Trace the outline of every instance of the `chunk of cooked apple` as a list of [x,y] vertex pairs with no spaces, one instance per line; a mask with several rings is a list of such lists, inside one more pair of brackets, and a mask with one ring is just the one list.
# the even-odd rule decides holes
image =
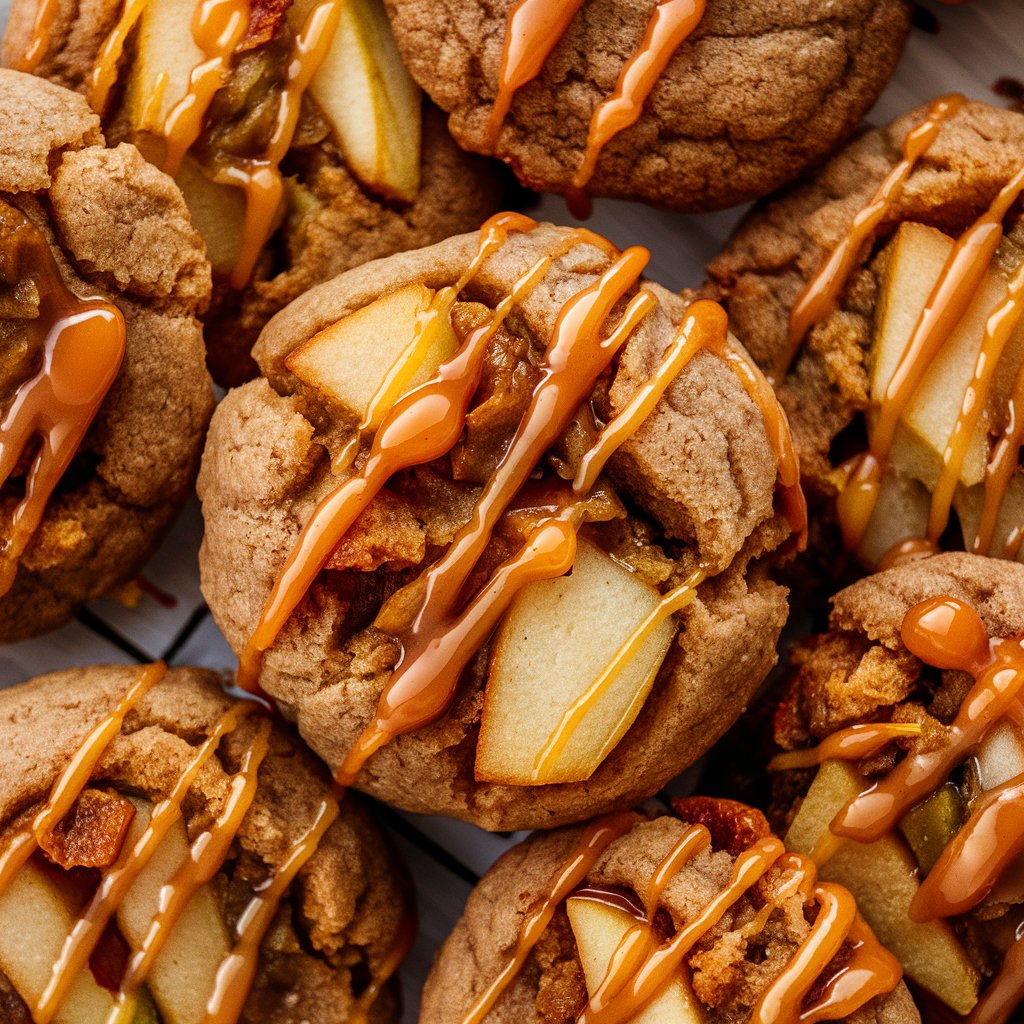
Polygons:
[[[942,465],[943,454],[959,414],[967,386],[971,380],[989,316],[1006,295],[1007,277],[994,263],[965,314],[923,378],[902,416],[901,429],[893,443],[891,465],[933,488]],[[904,222],[884,253],[884,268],[874,342],[869,357],[871,368],[871,398],[880,402],[955,242],[941,231],[918,223]],[[987,410],[983,410],[961,466],[960,479],[966,487],[982,482],[988,457],[989,410],[1001,406],[1024,355],[1024,324],[1017,329],[1007,343],[992,383]]]
[[[593,995],[604,979],[613,955],[620,942],[635,921],[625,910],[585,896],[569,897],[566,903],[566,909],[574,935],[589,995]],[[681,970],[632,1020],[633,1024],[703,1024],[705,1016],[700,1003],[693,993],[689,980]]]
[[[220,965],[230,952],[231,944],[216,898],[208,885],[195,893],[176,923],[160,953],[154,961],[147,983],[165,1024],[202,1024],[206,1017],[206,1008]],[[158,910],[162,889],[190,854],[184,823],[179,819],[171,827],[151,859],[126,894],[118,910],[117,921],[121,932],[134,949],[140,947]],[[145,800],[135,799],[137,813],[128,839],[135,843],[151,819],[152,808]]]
[[212,180],[191,157],[185,156],[175,177],[189,210],[193,225],[203,238],[207,248],[207,254],[214,271],[225,276],[230,275],[238,261],[241,249],[246,217],[246,199],[243,191],[239,188]]
[[[950,926],[945,921],[911,922],[908,909],[919,888],[916,860],[900,837],[892,833],[870,844],[842,841],[818,872],[822,879],[841,883],[855,895],[861,912],[881,942],[900,960],[909,977],[936,995],[959,1014],[967,1014],[977,1002],[980,977]],[[839,811],[868,786],[864,778],[848,763],[832,760],[822,764],[786,835],[787,848],[809,856],[829,834],[829,825]]]
[[[999,510],[992,536],[990,552],[993,557],[1001,557],[1011,536],[1018,530],[1024,529],[1024,476],[1018,471],[1008,482]],[[983,483],[970,488],[958,487],[953,504],[962,530],[965,547],[971,551],[980,523],[985,500],[985,488]],[[1024,543],[1018,549],[1017,560],[1024,561]]]
[[[17,873],[8,888],[0,897],[0,968],[24,1001],[31,1006],[38,1002],[51,978],[54,965],[76,920],[78,908],[73,906],[69,892],[60,885],[60,869],[45,867],[30,859]],[[113,994],[98,984],[88,970],[82,970],[53,1019],[56,1024],[105,1024],[114,1006]]]
[[476,755],[476,776],[479,780],[518,785],[584,781],[589,778],[628,730],[645,702],[676,630],[672,617],[661,623],[572,731],[567,744],[539,776],[534,777],[535,763],[567,711],[591,686],[621,646],[661,601],[661,594],[591,542],[581,539],[571,575],[527,585],[513,602],[496,635],[489,670]]
[[982,791],[994,789],[1024,773],[1024,735],[1018,726],[1007,720],[996,725],[976,750],[978,778]]
[[[413,283],[383,296],[322,330],[290,353],[285,362],[286,367],[298,378],[330,399],[346,407],[361,421],[372,399],[391,369],[415,337],[417,319],[430,305],[434,292],[422,284]],[[408,383],[409,390],[429,379],[441,363],[457,350],[458,342],[449,317],[441,316],[432,321],[431,336],[420,350],[418,364]]]
[[[400,57],[382,0],[347,0],[341,6],[340,17],[330,50],[311,81],[309,92],[332,127],[349,168],[365,186],[389,198],[409,202],[415,200],[420,184],[422,96]],[[296,0],[288,15],[296,31],[319,0]]]
[[921,538],[926,532],[931,498],[921,481],[890,468],[882,479],[874,508],[857,553],[865,565],[876,566],[885,554],[902,542],[911,538]]

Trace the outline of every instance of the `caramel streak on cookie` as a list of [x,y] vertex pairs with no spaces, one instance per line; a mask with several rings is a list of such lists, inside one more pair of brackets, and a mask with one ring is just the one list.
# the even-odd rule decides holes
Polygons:
[[6,204],[0,204],[0,225],[10,240],[15,274],[33,284],[39,295],[39,316],[25,322],[28,348],[38,361],[38,369],[8,395],[0,427],[0,484],[7,482],[22,459],[32,453],[23,499],[17,504],[0,548],[0,597],[15,583],[19,560],[42,521],[48,501],[77,452],[120,369],[126,350],[125,319],[115,306],[99,299],[80,299],[65,286],[46,238],[21,212]]
[[[86,97],[93,110],[101,116],[105,111],[111,90],[118,80],[118,67],[127,39],[149,4],[151,0],[125,0],[119,19],[104,41],[89,72]],[[160,90],[156,90],[156,103],[162,100]],[[150,118],[143,117],[143,123],[150,123]],[[165,72],[163,80],[165,88],[167,79]]]
[[897,739],[920,736],[922,729],[921,724],[906,722],[859,723],[833,733],[816,747],[785,752],[772,758],[767,767],[769,771],[782,771],[816,766],[830,759],[857,761],[873,756]]
[[[998,518],[1010,480],[1018,469],[1021,449],[1024,444],[1024,365],[1019,369],[1007,401],[1003,428],[986,468],[983,508],[978,527],[972,546],[972,552],[979,554],[990,553]],[[1016,561],[1024,531],[1019,524],[1011,533],[1007,540],[1003,557]]]
[[943,123],[963,106],[964,99],[958,93],[936,99],[930,106],[925,119],[905,136],[902,147],[903,158],[895,165],[879,187],[872,199],[854,218],[847,234],[825,259],[805,286],[790,313],[788,336],[788,349],[774,376],[778,379],[784,377],[809,330],[831,312],[842,290],[848,281],[864,245],[870,240],[900,194],[917,161],[926,153],[934,142]]

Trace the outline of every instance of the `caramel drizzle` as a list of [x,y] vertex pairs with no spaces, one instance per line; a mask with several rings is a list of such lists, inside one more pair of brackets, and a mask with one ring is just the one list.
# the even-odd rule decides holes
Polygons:
[[860,459],[848,485],[839,496],[837,508],[845,542],[851,550],[859,547],[874,509],[881,480],[901,417],[917,390],[925,374],[966,311],[985,275],[1003,234],[1003,218],[1024,189],[1024,171],[1023,167],[1000,192],[987,211],[958,239],[945,264],[884,393],[869,439],[869,449]]
[[638,818],[628,811],[599,818],[587,827],[570,855],[551,881],[549,890],[525,916],[520,927],[516,948],[508,961],[491,984],[485,989],[462,1019],[461,1024],[481,1024],[502,994],[516,977],[549,924],[559,906],[583,881],[590,870],[611,843],[628,833]]
[[417,922],[416,915],[412,907],[407,905],[404,909],[396,940],[380,965],[373,974],[369,983],[356,1001],[349,1015],[348,1024],[367,1024],[368,1014],[385,987],[407,956],[414,942],[417,931]]
[[67,938],[53,969],[50,980],[37,1002],[33,1014],[34,1024],[49,1024],[76,978],[87,963],[108,924],[127,892],[156,852],[171,826],[181,818],[181,805],[199,772],[214,754],[223,736],[234,729],[243,717],[253,709],[255,705],[238,702],[215,725],[210,735],[197,749],[169,795],[154,808],[150,821],[131,851],[105,872],[98,888],[86,909],[79,917]]
[[24,53],[15,65],[15,70],[32,74],[37,68],[48,48],[54,24],[60,9],[60,0],[39,0],[28,44]]
[[54,783],[49,798],[25,829],[17,833],[0,856],[0,894],[5,892],[16,874],[38,848],[40,838],[49,832],[68,814],[109,745],[118,734],[126,716],[135,705],[166,673],[166,667],[161,661],[144,668],[115,708],[90,731],[68,764]]
[[598,105],[591,118],[586,146],[582,160],[573,177],[569,193],[571,203],[582,209],[581,199],[596,170],[603,149],[616,135],[636,123],[642,112],[643,106],[675,52],[697,27],[703,17],[706,5],[705,0],[659,0],[649,19],[641,46],[624,64],[612,95]]
[[923,728],[917,723],[882,722],[878,723],[857,724],[833,733],[816,747],[785,752],[772,758],[767,767],[769,771],[781,771],[812,767],[828,760],[858,761],[873,756],[896,739],[920,736]]
[[872,199],[854,218],[846,235],[830,253],[807,283],[791,310],[788,333],[788,346],[778,373],[779,378],[784,377],[809,330],[832,312],[864,246],[871,239],[892,208],[917,162],[932,146],[944,122],[962,107],[965,99],[956,93],[938,98],[930,105],[925,118],[905,136],[902,146],[902,159],[895,165],[879,187]]
[[41,523],[50,497],[73,459],[121,367],[126,347],[125,319],[114,305],[98,299],[80,299],[65,286],[46,238],[22,213],[6,205],[0,212],[0,229],[11,234],[18,273],[32,280],[40,292],[39,317],[26,323],[30,351],[37,352],[40,364],[32,377],[17,386],[0,422],[0,485],[8,480],[25,453],[38,441],[25,482],[25,494],[14,510],[8,535],[0,544],[0,597],[14,584],[19,559]]
[[[91,108],[101,115],[106,108],[110,92],[118,78],[118,66],[128,37],[137,24],[151,0],[126,0],[119,19],[102,44],[88,78],[86,96]],[[142,123],[152,123],[145,116]],[[167,77],[164,72],[164,84],[166,88]]]
[[899,542],[887,551],[880,559],[877,567],[878,571],[882,571],[912,562],[938,553],[938,545],[927,539],[912,537]]
[[[909,609],[902,624],[902,643],[919,659],[940,669],[968,672],[976,678],[947,734],[947,744],[932,750],[912,751],[885,777],[872,783],[836,815],[822,845],[825,857],[833,853],[839,840],[873,842],[891,831],[909,810],[945,783],[953,769],[978,746],[1000,721],[1019,719],[1021,694],[1024,690],[1024,646],[1019,640],[991,639],[975,609],[953,597],[935,597]],[[919,888],[911,907],[911,919],[925,921],[967,913],[987,896],[1008,864],[1024,849],[1024,777],[1019,776],[985,795]],[[1004,966],[967,1019],[971,1024],[1003,1024],[1024,994],[1019,967],[1024,949],[1019,939],[1004,959]]]

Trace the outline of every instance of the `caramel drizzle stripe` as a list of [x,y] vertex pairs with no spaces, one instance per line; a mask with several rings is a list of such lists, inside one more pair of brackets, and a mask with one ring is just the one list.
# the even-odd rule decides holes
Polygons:
[[697,597],[697,587],[706,579],[706,570],[698,569],[680,585],[667,593],[612,656],[607,665],[587,689],[567,709],[536,759],[530,776],[534,782],[538,781],[551,766],[555,764],[582,720],[613,684],[655,631],[666,619],[687,607]]
[[337,798],[331,797],[322,801],[314,820],[305,833],[292,847],[284,861],[273,873],[243,912],[238,922],[236,945],[218,971],[215,989],[208,1004],[203,1024],[232,1024],[239,1019],[258,967],[259,945],[271,924],[278,908],[294,878],[316,851],[321,840],[341,812]]
[[[439,367],[434,377],[398,400],[386,414],[375,435],[370,453],[358,476],[344,482],[321,501],[299,535],[264,604],[260,618],[239,659],[238,685],[251,692],[257,692],[263,652],[269,648],[348,529],[396,471],[441,457],[451,449],[461,435],[467,408],[480,379],[486,347],[511,309],[535,288],[550,266],[550,259],[539,260],[515,285],[499,306],[488,324],[472,332],[457,352]],[[492,230],[503,225],[505,230],[532,230],[536,222],[513,215],[497,215],[482,226],[480,248],[486,244]],[[439,415],[435,407],[439,402],[445,406]]]
[[[102,44],[89,74],[86,96],[91,108],[97,113],[102,114],[106,108],[110,92],[118,78],[118,64],[122,56],[125,43],[151,0],[126,0],[119,19]],[[143,124],[152,123],[144,115]],[[164,72],[165,88],[167,79]]]
[[39,0],[28,45],[24,53],[15,65],[15,70],[27,73],[34,73],[48,48],[52,31],[60,6],[59,0]]
[[198,0],[192,23],[193,37],[206,59],[193,69],[186,94],[169,110],[161,131],[166,148],[162,167],[168,173],[175,176],[185,155],[200,135],[203,121],[216,93],[222,86],[230,69],[230,63],[238,44],[247,32],[250,14],[248,0]]
[[161,904],[139,948],[132,952],[112,1011],[107,1024],[129,1024],[136,1006],[138,989],[144,984],[152,967],[193,895],[211,880],[225,861],[231,845],[256,795],[259,769],[269,749],[270,721],[261,721],[255,736],[243,754],[238,772],[231,778],[228,793],[223,806],[214,823],[191,844],[188,857],[164,887]]
[[775,837],[758,842],[735,858],[731,883],[692,919],[681,927],[669,941],[650,954],[626,985],[599,1010],[592,1012],[588,1006],[578,1018],[578,1024],[625,1024],[652,999],[656,996],[680,969],[685,957],[699,940],[718,923],[727,911],[765,874],[784,852],[783,844]]
[[769,761],[767,771],[784,771],[812,767],[828,760],[858,761],[873,756],[896,739],[921,736],[922,726],[917,723],[884,722],[857,724],[833,733],[817,746],[778,754]]
[[161,661],[145,667],[112,712],[92,729],[54,784],[47,802],[35,816],[27,828],[16,835],[0,857],[0,894],[5,892],[16,874],[38,847],[40,838],[54,828],[69,812],[110,744],[120,731],[124,719],[137,702],[166,674],[166,667]]
[[223,736],[236,728],[244,716],[255,708],[252,703],[238,702],[220,718],[207,738],[197,749],[169,795],[154,808],[148,825],[126,857],[122,856],[115,865],[104,873],[99,886],[87,908],[79,917],[66,939],[60,954],[53,967],[51,978],[36,1004],[33,1014],[34,1024],[49,1024],[78,975],[84,969],[102,934],[127,892],[156,852],[171,826],[181,818],[181,805],[199,772],[214,754]]
[[848,486],[840,496],[838,507],[845,540],[850,549],[859,547],[874,508],[883,471],[902,416],[928,370],[968,308],[987,272],[992,258],[1003,236],[1003,218],[1024,188],[1024,170],[1023,166],[999,193],[989,208],[956,242],[920,315],[907,345],[885,390],[869,441],[869,450],[862,458]]
[[624,812],[600,818],[588,826],[568,859],[551,881],[549,890],[524,917],[515,950],[509,960],[491,984],[485,989],[462,1019],[461,1024],[481,1024],[504,992],[516,977],[552,919],[557,908],[583,881],[591,869],[611,843],[625,835],[633,826],[637,819],[633,813]]
[[300,116],[302,99],[312,80],[328,54],[340,19],[342,0],[323,0],[309,14],[294,41],[287,66],[285,87],[280,98],[275,127],[267,150],[261,159],[228,166],[224,172],[229,182],[243,187],[246,198],[246,211],[240,255],[230,275],[231,286],[241,290],[248,283],[262,248],[272,232],[283,193],[283,181],[279,166],[290,148]]
[[[463,645],[460,660],[440,655],[466,635],[465,622],[452,614],[468,578],[490,540],[494,528],[544,452],[561,435],[594,382],[657,301],[646,290],[631,298],[616,328],[602,342],[596,337],[601,324],[638,277],[649,256],[645,249],[628,249],[596,283],[576,294],[562,309],[530,404],[501,462],[482,490],[469,523],[457,535],[445,553],[414,583],[417,605],[404,629],[398,631],[403,653],[380,698],[376,714],[346,758],[337,779],[343,784],[351,783],[369,756],[392,738],[434,721],[447,707],[457,681],[458,661],[473,654]],[[490,589],[483,605],[474,605],[474,614],[483,617],[489,607],[495,626],[512,593]],[[547,573],[550,556],[541,552],[539,570]],[[579,519],[568,523],[574,542]]]
[[386,984],[394,975],[408,954],[416,938],[417,926],[416,914],[411,906],[406,906],[400,923],[396,940],[377,970],[372,973],[371,979],[365,990],[361,993],[351,1011],[347,1024],[367,1024],[369,1012],[380,996]]
[[877,570],[881,572],[938,553],[938,546],[927,538],[911,537],[899,542],[887,551],[878,561]]
[[1019,935],[1004,956],[1003,964],[1001,970],[991,982],[966,1020],[967,1024],[1008,1024],[1013,1020],[1020,1005],[1024,1000],[1024,935]]
[[621,71],[612,95],[598,105],[591,118],[586,146],[582,160],[573,177],[571,191],[578,193],[587,187],[594,174],[602,151],[611,139],[637,121],[642,113],[643,106],[675,52],[697,27],[704,14],[706,0],[659,0],[649,19],[641,46],[627,61]]
[[519,0],[510,13],[504,41],[497,94],[488,119],[486,131],[487,148],[493,151],[516,91],[537,76],[583,4],[584,0],[562,0],[554,4],[549,0]]
[[1007,286],[1006,295],[987,319],[985,333],[971,379],[964,394],[960,411],[944,451],[943,463],[938,482],[933,492],[929,514],[927,538],[935,545],[947,526],[953,499],[961,469],[980,417],[986,405],[993,378],[1005,347],[1024,313],[1024,265],[1022,265]]
[[811,328],[825,318],[834,308],[842,289],[849,279],[863,246],[874,234],[899,196],[917,161],[931,148],[943,123],[963,106],[964,98],[956,93],[938,98],[930,105],[925,118],[906,135],[902,147],[903,157],[892,169],[877,190],[871,201],[857,213],[847,234],[830,253],[807,283],[791,310],[788,333],[788,346],[776,376],[780,380],[789,369],[802,342]]

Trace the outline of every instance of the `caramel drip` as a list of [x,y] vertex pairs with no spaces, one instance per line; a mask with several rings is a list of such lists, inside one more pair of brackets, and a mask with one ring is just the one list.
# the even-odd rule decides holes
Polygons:
[[485,989],[462,1019],[461,1024],[481,1024],[500,997],[522,968],[562,902],[582,883],[591,869],[611,843],[628,833],[638,818],[628,811],[601,817],[587,827],[568,858],[551,881],[548,892],[539,899],[523,919],[516,947],[508,961],[491,984]]
[[518,0],[510,13],[505,35],[497,93],[488,119],[486,131],[486,147],[492,153],[516,91],[535,78],[541,71],[546,60],[567,30],[575,15],[583,4],[583,0],[564,0],[554,3],[549,0]]
[[[102,114],[106,107],[110,92],[118,79],[118,67],[127,39],[151,0],[125,0],[119,19],[102,44],[89,74],[86,95],[91,108],[98,114]],[[144,116],[142,123],[147,124],[152,122]]]
[[246,196],[246,214],[239,257],[230,275],[230,284],[237,289],[244,288],[251,276],[257,259],[272,231],[283,194],[283,180],[279,168],[292,143],[301,110],[302,99],[314,76],[329,53],[340,17],[343,0],[323,0],[308,15],[293,43],[286,69],[286,78],[278,108],[275,125],[267,150],[261,158],[228,165],[224,172],[229,181],[243,188]]
[[590,491],[611,456],[630,438],[649,417],[669,387],[698,352],[707,345],[711,336],[725,338],[727,331],[727,317],[721,306],[708,300],[699,300],[689,307],[674,337],[666,347],[659,364],[651,378],[641,385],[622,411],[613,418],[601,431],[596,443],[582,458],[573,484],[574,489],[578,494]]
[[1015,1019],[1015,1014],[1024,999],[1024,932],[1018,929],[1017,939],[1004,956],[1002,968],[989,985],[972,1011],[966,1019],[966,1024],[1007,1024]]
[[[984,500],[977,533],[972,545],[972,552],[979,554],[990,554],[996,527],[1008,485],[1019,465],[1021,447],[1024,442],[1024,365],[1018,371],[1007,403],[1004,427],[994,447],[986,470]],[[1016,558],[1016,551],[1011,552],[1009,543],[1003,557]],[[1011,536],[1010,543],[1019,542],[1019,526],[1016,537]]]
[[[256,693],[263,653],[269,648],[343,536],[395,472],[442,457],[456,444],[462,432],[469,403],[478,385],[486,348],[513,306],[524,299],[548,271],[551,259],[543,258],[518,280],[487,324],[473,331],[454,355],[440,366],[434,378],[403,396],[388,410],[375,434],[370,453],[358,475],[344,482],[322,500],[308,521],[278,575],[261,612],[260,619],[240,657],[237,683],[242,688]],[[493,218],[482,228],[478,251],[489,246],[492,230],[531,230],[536,222],[510,214]]]
[[990,640],[977,613],[968,604],[951,597],[937,597],[918,604],[907,613],[902,626],[903,643],[916,657],[938,668],[969,672],[977,678],[947,733],[947,742],[939,748],[910,753],[884,778],[877,781],[842,809],[831,824],[832,834],[862,842],[872,842],[893,828],[909,809],[940,786],[955,766],[982,740],[1016,700],[1024,684],[1024,650],[1018,641]]
[[923,730],[919,723],[879,722],[881,723],[857,724],[833,733],[816,747],[782,753],[772,758],[767,767],[769,771],[782,771],[811,767],[833,759],[855,761],[870,757],[898,738],[919,736]]
[[950,511],[962,466],[982,412],[986,405],[993,378],[1005,347],[1020,321],[1024,308],[1024,265],[1022,265],[1008,284],[1005,296],[987,319],[985,333],[970,382],[964,394],[960,411],[944,451],[943,463],[938,482],[932,495],[927,534],[929,540],[936,543],[948,524]]
[[17,833],[0,856],[0,894],[5,892],[16,874],[38,847],[40,838],[54,828],[68,813],[86,785],[107,748],[120,731],[124,719],[137,702],[166,674],[166,666],[160,661],[144,668],[114,709],[91,730],[53,785],[49,798],[25,829]]
[[[566,514],[539,527],[537,536],[511,562],[502,587],[490,582],[461,616],[454,616],[467,581],[489,543],[494,528],[547,449],[556,441],[613,357],[656,302],[651,294],[642,290],[629,301],[616,328],[603,341],[598,333],[613,309],[636,283],[650,255],[638,246],[625,251],[598,280],[569,299],[560,312],[528,407],[501,461],[483,488],[468,524],[460,530],[445,553],[413,584],[411,606],[397,632],[403,654],[382,694],[375,716],[346,758],[337,779],[348,785],[371,755],[393,737],[426,725],[444,712],[458,678],[453,654],[472,655],[465,645],[488,620],[495,626],[515,590],[535,578],[548,578],[563,558],[570,557],[563,572],[571,568],[577,522]],[[386,605],[377,621],[390,612]],[[399,591],[399,602],[410,595]]]
[[368,1024],[368,1015],[387,983],[393,976],[408,954],[416,938],[417,926],[416,916],[411,906],[406,906],[398,930],[396,940],[382,962],[373,973],[367,987],[358,997],[349,1015],[347,1024]]
[[49,47],[53,27],[60,9],[60,0],[39,0],[28,45],[24,53],[14,66],[16,70],[27,73],[34,73]]
[[[224,863],[236,834],[256,795],[259,768],[269,749],[270,723],[264,720],[242,757],[238,772],[232,777],[222,808],[212,825],[191,844],[188,858],[164,887],[158,913],[151,922],[141,945],[130,957],[108,1024],[128,1024],[132,1019],[137,1000],[136,995],[192,896],[211,880]],[[243,999],[249,988],[247,983]]]
[[846,235],[831,252],[808,282],[791,310],[788,334],[788,346],[777,376],[784,377],[809,330],[827,316],[834,308],[841,291],[849,279],[864,245],[871,240],[898,198],[916,163],[932,146],[943,123],[960,109],[964,101],[962,96],[954,94],[938,98],[931,104],[925,118],[906,135],[902,147],[903,157],[892,169],[868,204],[856,214]]
[[45,236],[22,213],[5,204],[0,205],[0,229],[12,245],[12,270],[33,282],[39,293],[39,316],[25,324],[29,350],[40,362],[32,377],[17,386],[0,420],[0,485],[8,480],[25,454],[37,443],[25,484],[25,495],[14,510],[8,535],[0,544],[0,596],[10,590],[17,572],[18,560],[38,528],[51,495],[76,454],[121,367],[126,347],[125,321],[117,307],[99,299],[81,299],[66,288]]
[[[509,229],[527,233],[537,226],[536,221],[516,213],[500,213],[491,218],[482,226],[475,254],[455,284],[447,286],[435,292],[427,309],[418,315],[411,340],[390,368],[372,397],[352,439],[335,462],[335,471],[347,468],[354,459],[364,438],[379,427],[386,413],[404,393],[424,354],[430,347],[440,326],[450,320],[452,309],[459,295],[476,276],[484,262],[505,243]],[[571,235],[565,240],[564,247],[549,257],[545,267],[564,254],[577,240]]]
[[680,585],[667,593],[614,654],[607,665],[584,693],[571,704],[537,757],[530,776],[535,782],[542,777],[549,766],[555,763],[580,723],[599,701],[645,644],[654,631],[668,618],[682,610],[695,599],[698,587],[706,577],[705,569],[698,569]]
[[909,538],[896,544],[885,553],[879,561],[877,567],[878,571],[883,571],[937,554],[939,549],[936,544],[925,538]]
[[1024,850],[1024,776],[1019,776],[983,795],[972,815],[946,847],[936,864],[924,880],[910,908],[911,920],[922,921],[966,913],[988,896],[1003,873]]
[[215,95],[225,82],[237,45],[244,36],[249,24],[249,0],[199,0],[193,15],[192,32],[194,40],[206,59],[193,69],[185,96],[168,112],[162,131],[166,146],[162,168],[172,176],[176,174],[185,155],[200,135],[205,116]]
[[882,477],[901,417],[917,390],[925,374],[963,316],[985,276],[992,258],[1003,236],[1003,218],[1024,189],[1024,167],[1013,178],[1000,192],[987,211],[957,240],[923,309],[907,345],[885,390],[870,437],[869,451],[862,457],[849,484],[840,495],[837,508],[845,542],[851,549],[859,547],[875,506]]
[[584,191],[594,174],[602,151],[609,141],[639,119],[645,102],[676,51],[697,27],[704,14],[706,0],[659,0],[649,19],[641,46],[626,62],[621,71],[612,95],[598,105],[591,118],[586,146],[582,160],[574,175],[569,193],[570,207],[585,208]]
[[216,723],[208,738],[198,747],[168,796],[154,807],[150,822],[132,849],[120,857],[115,865],[105,872],[97,890],[85,911],[80,915],[65,942],[46,988],[37,1001],[33,1014],[34,1024],[49,1024],[76,978],[85,967],[104,931],[127,892],[156,852],[171,826],[181,818],[181,805],[199,772],[215,752],[223,736],[237,727],[243,716],[251,712],[256,705],[238,702]]
[[322,802],[315,819],[302,837],[292,845],[285,859],[262,886],[243,912],[238,922],[236,945],[218,971],[215,989],[208,1004],[204,1024],[233,1024],[240,1016],[258,966],[259,946],[276,913],[277,909],[296,875],[316,851],[322,838],[341,812],[337,798],[329,797]]

